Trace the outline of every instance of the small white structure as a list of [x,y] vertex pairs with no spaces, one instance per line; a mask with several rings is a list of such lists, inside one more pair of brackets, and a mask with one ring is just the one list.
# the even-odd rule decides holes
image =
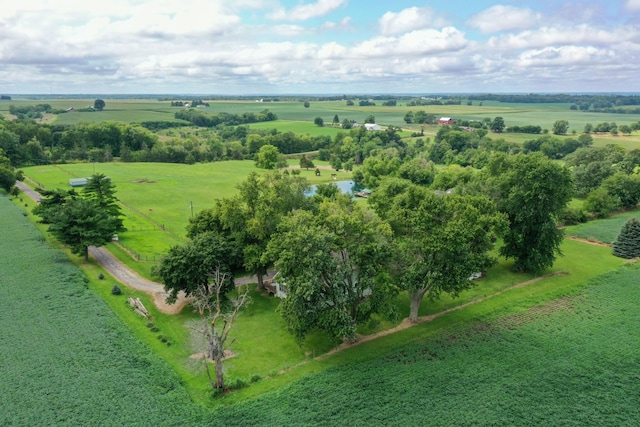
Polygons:
[[379,131],[382,129],[380,125],[373,123],[365,123],[364,125],[367,131]]
[[286,285],[277,282],[275,277],[272,279],[268,279],[264,280],[264,284],[266,289],[270,294],[274,296],[282,299],[286,298],[287,294],[287,289]]
[[88,179],[86,178],[73,178],[69,180],[69,185],[72,187],[82,187],[88,184]]

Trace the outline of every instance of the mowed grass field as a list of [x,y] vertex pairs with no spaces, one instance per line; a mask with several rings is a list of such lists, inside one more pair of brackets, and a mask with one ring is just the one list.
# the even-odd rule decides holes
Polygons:
[[[265,172],[256,168],[253,161],[225,161],[190,165],[157,163],[86,163],[36,166],[23,169],[25,175],[36,183],[48,189],[57,188],[70,188],[69,179],[76,177],[88,177],[95,173],[102,173],[110,177],[116,186],[117,196],[124,206],[122,212],[126,216],[124,225],[129,231],[119,234],[120,242],[145,260],[157,260],[170,246],[180,243],[185,234],[185,228],[191,215],[197,214],[200,210],[212,207],[216,199],[233,196],[237,191],[237,185],[244,180],[251,171]],[[301,175],[309,180],[311,184],[332,182],[331,173],[337,173],[337,179],[350,179],[351,173],[322,170],[320,177],[316,176],[314,170],[302,170]],[[298,160],[292,159],[288,162],[294,166],[298,164]],[[326,167],[326,162],[315,162]]]
[[[571,425],[638,425],[640,410],[636,398],[640,393],[640,360],[636,357],[640,334],[635,326],[640,320],[638,266],[619,269],[622,261],[609,255],[608,249],[572,241],[563,244],[565,255],[554,268],[569,273],[510,290],[418,326],[316,360],[295,346],[276,349],[272,342],[281,341],[282,325],[263,320],[276,317],[274,301],[254,294],[254,303],[240,316],[236,330],[235,357],[227,362],[228,381],[257,375],[262,378],[242,390],[211,400],[206,396],[206,381],[196,362],[190,359],[189,331],[173,322],[188,321],[193,315],[161,316],[149,303],[158,332],[152,332],[123,302],[124,296],[110,295],[111,282],[95,280],[98,267],[83,265],[88,282],[61,252],[49,248],[40,234],[6,197],[0,197],[1,236],[0,287],[3,297],[0,367],[4,375],[0,387],[0,418],[7,425],[58,424],[76,425],[113,423],[133,425],[344,425],[346,419],[350,425],[505,425],[521,424]],[[486,279],[497,280],[510,265],[502,264]],[[179,377],[156,355],[166,358],[171,351],[175,360],[169,362]],[[192,403],[187,391],[198,401],[212,407],[208,409]],[[160,333],[172,343],[169,347],[155,336]],[[464,293],[457,304],[476,297]],[[126,328],[113,315],[113,311],[128,323]],[[502,286],[522,278],[510,277]],[[481,280],[477,290],[489,283]]]

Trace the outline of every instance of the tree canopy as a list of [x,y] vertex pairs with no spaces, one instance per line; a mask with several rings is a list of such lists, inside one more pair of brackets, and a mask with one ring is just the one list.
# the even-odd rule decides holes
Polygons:
[[317,329],[325,331],[335,338],[353,341],[357,325],[385,307],[392,292],[384,275],[385,265],[390,253],[391,228],[365,207],[354,204],[349,198],[339,197],[334,201],[325,200],[321,203],[317,215],[309,211],[297,210],[283,220],[268,246],[267,256],[274,260],[278,273],[277,279],[287,286],[287,296],[281,303],[280,309],[288,328],[300,342],[313,330]]
[[104,100],[100,99],[96,99],[94,102],[94,109],[101,111],[105,108],[106,104]]
[[275,146],[268,144],[261,146],[256,156],[256,160],[255,163],[258,168],[267,169],[275,169],[278,163],[279,158],[280,154],[278,149]]
[[71,251],[77,255],[84,255],[85,260],[88,261],[88,246],[102,246],[111,241],[114,233],[118,228],[118,219],[100,207],[95,201],[79,198],[71,198],[50,213],[48,220],[50,224],[48,231],[52,233],[60,242],[70,246]]
[[573,195],[572,180],[568,169],[551,161],[538,153],[509,156],[501,154],[494,155],[478,178],[484,187],[485,194],[491,194],[499,210],[508,216],[509,228],[504,238],[504,244],[500,249],[501,255],[515,260],[514,270],[519,271],[540,272],[553,265],[556,256],[561,254],[560,247],[564,234],[556,225],[557,219]]
[[223,295],[234,287],[232,266],[235,261],[231,258],[235,252],[228,241],[219,233],[208,231],[197,235],[184,244],[172,247],[162,259],[161,263],[154,269],[153,273],[160,277],[165,286],[165,290],[168,294],[167,303],[174,303],[180,291],[184,291],[187,296],[196,295],[203,293],[208,293],[213,273],[217,271],[224,280],[220,293]]
[[222,234],[238,248],[245,268],[257,275],[259,288],[263,288],[263,279],[268,263],[263,258],[263,253],[272,235],[283,217],[290,211],[308,206],[312,202],[303,194],[310,187],[306,179],[293,175],[286,175],[276,171],[270,171],[260,176],[255,172],[250,173],[246,180],[239,184],[239,194],[230,198],[218,199],[213,207],[202,211],[189,221],[187,232],[190,238],[207,231],[216,231]]
[[395,245],[391,275],[398,286],[408,292],[410,300],[410,320],[417,323],[421,301],[427,293],[430,299],[437,299],[443,292],[455,296],[474,285],[470,278],[474,273],[483,272],[497,261],[489,253],[498,235],[502,234],[506,226],[505,216],[497,211],[492,201],[482,196],[465,196],[453,194],[437,194],[433,191],[402,180],[393,179],[385,181],[370,200],[378,213],[392,225]]

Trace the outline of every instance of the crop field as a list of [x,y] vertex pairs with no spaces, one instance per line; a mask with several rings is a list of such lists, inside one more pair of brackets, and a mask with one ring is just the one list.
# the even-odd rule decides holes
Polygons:
[[[472,105],[451,105],[407,106],[406,101],[400,100],[396,107],[378,106],[361,107],[357,105],[349,106],[343,101],[311,101],[309,108],[304,108],[303,103],[298,101],[265,102],[224,100],[226,101],[208,101],[211,105],[201,110],[211,113],[224,112],[240,114],[246,112],[257,113],[265,109],[272,111],[284,122],[306,122],[312,125],[315,117],[322,117],[325,123],[331,123],[335,114],[341,120],[347,119],[362,123],[368,115],[374,115],[378,124],[405,127],[404,116],[408,111],[422,111],[439,116],[449,116],[463,120],[481,120],[485,118],[503,117],[507,126],[537,125],[550,130],[555,120],[568,120],[570,125],[569,130],[582,131],[587,123],[596,124],[604,122],[615,122],[619,125],[632,123],[640,120],[640,115],[583,112],[569,109],[569,104],[562,103],[540,104],[505,103],[484,100],[482,107],[477,100]],[[181,107],[170,107],[170,101],[123,99],[105,99],[105,110],[101,112],[80,112],[60,114],[53,120],[60,124],[73,124],[81,122],[98,122],[103,121],[136,122],[163,120],[174,121],[174,114]],[[55,109],[84,108],[93,104],[94,99],[40,99],[36,100],[22,99],[0,102],[0,114],[8,114],[9,105],[21,106],[48,103]],[[273,128],[273,124],[263,124],[268,128]],[[313,134],[310,130],[302,133]],[[414,126],[418,131],[420,126]]]
[[131,335],[124,325],[98,296],[88,289],[85,278],[64,253],[47,245],[43,237],[5,196],[0,196],[0,291],[2,295],[0,311],[0,373],[0,425],[83,425],[116,422],[123,425],[156,425],[179,424],[201,410],[191,403],[179,377],[164,361]]
[[565,229],[566,234],[584,239],[593,240],[605,243],[611,243],[615,241],[625,223],[632,217],[640,218],[640,211],[632,211],[617,215],[607,218],[567,227]]

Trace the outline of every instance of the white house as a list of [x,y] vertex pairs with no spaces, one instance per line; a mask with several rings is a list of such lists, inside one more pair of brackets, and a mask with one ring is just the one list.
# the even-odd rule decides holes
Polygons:
[[382,129],[380,125],[373,123],[365,123],[364,125],[367,131],[379,131]]

